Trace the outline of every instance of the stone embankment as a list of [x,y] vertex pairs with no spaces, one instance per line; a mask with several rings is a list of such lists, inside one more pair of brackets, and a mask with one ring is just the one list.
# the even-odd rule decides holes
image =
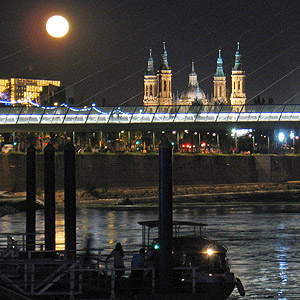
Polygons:
[[[227,202],[234,201],[242,202],[253,201],[257,202],[262,201],[294,201],[300,197],[300,181],[295,182],[271,183],[239,184],[204,185],[194,186],[174,186],[173,193],[174,204],[181,205],[179,204],[200,203]],[[158,204],[158,187],[149,187],[147,188],[113,188],[107,189],[99,188],[89,192],[82,190],[77,190],[77,206],[107,206],[123,204],[125,199],[129,199],[133,205],[137,205]],[[56,197],[56,202],[62,205],[64,197],[63,192],[57,192]]]
[[[187,206],[190,204],[209,204],[229,202],[237,203],[262,202],[276,203],[281,202],[297,203],[300,199],[300,181],[294,182],[268,183],[232,184],[209,185],[189,186],[174,186],[173,191],[174,206]],[[158,202],[158,187],[153,187],[143,188],[113,188],[107,189],[99,188],[91,191],[77,190],[77,206],[86,207],[104,207],[108,208],[117,207],[123,207],[129,204],[134,207],[149,206],[157,206]],[[22,212],[26,210],[26,192],[11,193],[3,192],[0,195],[0,216]],[[64,196],[64,191],[56,191],[56,202],[58,206],[63,206]],[[37,195],[37,209],[41,209],[43,206],[44,195],[41,193]]]

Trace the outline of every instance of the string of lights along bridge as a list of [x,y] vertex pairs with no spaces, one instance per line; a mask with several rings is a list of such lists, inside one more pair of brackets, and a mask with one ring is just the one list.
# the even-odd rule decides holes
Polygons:
[[93,105],[90,107],[72,107],[65,104],[58,107],[34,107],[18,106],[0,107],[0,125],[16,124],[25,126],[29,124],[113,124],[118,123],[123,124],[140,123],[138,124],[151,123],[207,123],[224,122],[229,123],[258,122],[295,122],[294,126],[299,127],[297,123],[300,119],[300,105],[255,105],[233,106],[159,106],[151,106],[146,107],[142,106],[104,107],[97,107]]

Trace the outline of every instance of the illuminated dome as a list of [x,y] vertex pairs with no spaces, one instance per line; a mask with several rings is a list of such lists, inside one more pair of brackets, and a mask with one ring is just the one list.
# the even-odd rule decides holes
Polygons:
[[206,100],[206,96],[203,90],[199,88],[198,84],[197,86],[192,86],[188,87],[185,91],[183,91],[180,97],[180,102],[185,101],[192,102],[196,101],[197,102],[202,103],[203,100]]
[[194,70],[194,62],[192,62],[192,71],[189,75],[189,84],[187,89],[182,92],[179,101],[180,104],[185,105],[191,105],[195,103],[193,102],[197,102],[199,104],[206,104],[207,100],[206,101],[206,96],[203,90],[200,89],[199,86],[197,79],[197,75]]

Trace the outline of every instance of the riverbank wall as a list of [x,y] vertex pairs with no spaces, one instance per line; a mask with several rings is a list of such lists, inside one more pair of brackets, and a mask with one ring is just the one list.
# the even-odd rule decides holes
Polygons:
[[[174,154],[173,165],[173,177],[174,185],[203,185],[248,183],[271,182],[300,181],[300,156],[296,155],[287,156],[273,155],[218,155]],[[77,188],[91,191],[97,188],[101,188],[106,189],[124,187],[144,187],[157,186],[159,178],[158,168],[159,164],[159,156],[156,154],[135,155],[137,154],[84,154],[76,155],[76,180]],[[4,190],[12,192],[21,191],[25,191],[26,187],[26,154],[16,153],[10,153],[6,154],[0,154],[0,190]],[[64,159],[63,154],[56,154],[56,189],[63,189]],[[37,153],[36,166],[37,189],[43,190],[44,180],[44,156]]]

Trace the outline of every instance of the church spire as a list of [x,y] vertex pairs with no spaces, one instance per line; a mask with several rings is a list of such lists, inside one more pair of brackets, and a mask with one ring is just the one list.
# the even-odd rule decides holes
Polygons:
[[170,69],[168,64],[167,53],[166,49],[165,42],[163,42],[163,49],[164,51],[162,55],[161,54],[162,59],[161,66],[160,65],[160,70],[166,70]]
[[216,71],[215,76],[223,76],[221,77],[225,76],[223,68],[223,61],[221,55],[221,49],[219,49],[219,55],[217,61],[217,67]]
[[192,61],[192,71],[189,75],[189,87],[192,86],[197,86],[197,75],[194,70],[194,61]]
[[242,68],[241,57],[239,50],[239,41],[237,44],[237,48],[235,56],[235,64],[232,70],[232,76],[231,74],[232,81],[231,88],[232,90],[230,98],[231,105],[234,107],[232,111],[241,111],[241,109],[245,109],[244,104],[245,106],[246,101],[245,84],[245,76],[246,78],[245,72]]
[[154,61],[152,55],[152,50],[150,47],[150,52],[148,60],[147,75],[153,75],[155,74],[154,69]]
[[233,68],[233,70],[242,70],[241,55],[239,51],[240,49],[240,44],[241,43],[237,42],[237,48],[235,56],[235,64]]
[[219,54],[217,60],[217,66],[215,74],[213,84],[214,82],[214,91],[213,102],[217,104],[228,104],[227,100],[226,89],[226,79],[225,74],[223,68],[223,61],[221,55],[221,49],[219,49]]

